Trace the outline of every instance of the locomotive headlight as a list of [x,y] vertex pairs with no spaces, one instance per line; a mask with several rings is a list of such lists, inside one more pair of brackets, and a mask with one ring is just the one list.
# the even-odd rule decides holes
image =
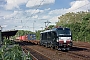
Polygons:
[[67,37],[67,40],[71,40],[71,37]]
[[58,38],[57,41],[58,42],[59,42]]
[[60,36],[57,40],[57,42],[62,43],[64,43],[64,41]]
[[72,37],[67,37],[67,41],[72,41],[71,38]]
[[63,40],[63,38],[61,37],[59,37],[59,40]]
[[62,40],[60,36],[58,39],[57,37],[57,42],[62,41],[63,41],[63,38]]

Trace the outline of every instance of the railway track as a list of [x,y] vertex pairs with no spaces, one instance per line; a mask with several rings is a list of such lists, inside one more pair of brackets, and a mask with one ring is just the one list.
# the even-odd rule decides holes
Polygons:
[[[30,55],[32,60],[39,60],[31,54]],[[27,54],[28,54],[28,50],[26,49],[24,48],[26,47],[22,47],[23,51]]]
[[70,52],[66,52],[68,53],[72,56],[76,57],[77,58],[86,60],[90,60],[90,55],[81,54],[77,52],[73,52],[69,51]]
[[[47,48],[42,46],[40,47],[44,49],[48,49],[46,51],[50,50],[50,51],[56,52],[59,56],[62,55],[62,56],[71,57],[72,59],[69,60],[90,60],[90,54],[89,53],[90,53],[90,49],[88,49],[84,47],[84,48],[81,48],[81,47],[73,47],[71,51],[68,51],[68,52],[62,52],[62,51],[58,51],[56,50],[55,49],[53,50],[54,49]],[[26,42],[21,43],[22,48],[26,53],[29,51],[30,51],[32,57],[33,57],[33,60],[53,60],[53,59],[51,59],[51,56],[49,56],[49,57],[45,56],[45,54],[44,55],[38,51],[38,49],[33,48],[29,47],[30,46],[30,43],[26,43]],[[37,46],[39,48],[40,46],[37,45],[34,45],[34,46]],[[31,45],[33,46],[32,44]],[[85,52],[85,55],[84,52]],[[29,44],[29,45],[28,44]],[[61,58],[60,59],[61,59]]]
[[[57,51],[54,49],[52,49],[48,48],[48,49],[53,51],[57,53],[59,55],[65,56],[63,55],[69,56],[73,59],[72,60],[74,60],[73,58],[76,58],[74,59],[76,60],[76,59],[81,60],[90,60],[90,54],[88,55],[79,53],[82,52],[78,50],[76,51],[67,51],[69,52],[65,51]],[[85,49],[85,52],[89,52],[87,51]],[[81,50],[81,48],[76,48],[79,49]],[[84,52],[84,50],[82,48],[83,52]]]
[[50,58],[37,51],[27,46],[27,43],[23,44],[21,42],[21,47],[25,53],[30,52],[32,59],[33,60],[52,60]]
[[[65,52],[59,51],[57,52],[60,56],[60,54],[71,56],[73,58],[74,58],[82,60],[90,60],[90,53],[89,55],[90,51],[90,50],[83,50],[82,48],[82,51],[76,50],[78,51],[73,50],[75,51],[71,51]],[[84,54],[84,53],[88,53],[89,54]],[[79,48],[78,47],[78,49],[79,49]]]
[[[77,46],[78,47],[90,49],[90,45],[89,47],[90,43],[85,42],[81,42],[81,44],[79,40],[79,42],[74,42],[74,45],[72,46]],[[83,45],[82,46],[82,44],[83,44]],[[87,46],[87,44],[88,44],[88,45]]]

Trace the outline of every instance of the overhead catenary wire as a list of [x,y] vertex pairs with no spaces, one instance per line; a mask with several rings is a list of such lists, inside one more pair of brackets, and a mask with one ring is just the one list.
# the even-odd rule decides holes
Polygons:
[[[39,4],[36,9],[35,8],[34,13],[33,13],[28,17],[32,17],[35,13],[35,12],[41,5],[44,0],[43,0],[40,2],[40,6]],[[26,20],[26,23],[24,25],[29,21],[30,20]]]
[[74,11],[83,7],[90,4],[90,2],[86,4],[77,8],[71,11]]
[[[37,7],[31,15],[27,17],[32,17],[35,13],[35,12],[41,5],[44,1],[45,0],[43,0],[39,3],[41,4],[37,6]],[[28,18],[25,23],[21,25],[23,26],[27,25],[26,24],[29,20]],[[34,29],[34,24],[33,26],[33,31]],[[36,4],[38,0],[37,0],[35,4],[34,5]]]
[[[35,13],[35,12],[41,5],[44,0],[43,0],[40,2],[40,6],[39,4],[36,9],[35,8],[34,13],[33,13],[28,17],[32,17]],[[71,11],[74,11],[83,7],[89,4],[90,4],[90,2],[86,4],[77,8]],[[22,25],[26,25],[26,24],[29,20],[28,18],[25,23]]]

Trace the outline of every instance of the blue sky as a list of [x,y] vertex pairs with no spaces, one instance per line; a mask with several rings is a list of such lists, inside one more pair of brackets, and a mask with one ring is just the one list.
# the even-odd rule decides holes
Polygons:
[[70,8],[70,2],[74,1],[72,0],[56,0],[55,3],[56,4],[52,4],[54,5],[50,8],[54,9],[58,9],[65,8]]
[[[43,23],[47,21],[47,20],[51,22],[49,25],[53,25],[54,24],[55,26],[55,22],[59,21],[58,20],[58,17],[62,15],[63,14],[70,12],[75,12],[84,11],[88,11],[89,8],[90,10],[90,0],[0,0],[0,24],[3,28],[3,31],[8,30],[14,30],[12,29],[21,30],[27,30],[34,31],[43,29],[41,27],[45,28],[45,23]],[[34,30],[33,28],[34,26]]]

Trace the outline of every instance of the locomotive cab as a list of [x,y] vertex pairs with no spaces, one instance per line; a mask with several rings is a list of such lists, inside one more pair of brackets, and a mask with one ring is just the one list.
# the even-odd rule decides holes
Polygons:
[[71,32],[69,28],[57,28],[58,38],[57,40],[58,44],[59,45],[57,45],[59,50],[69,50],[72,46],[73,45],[72,42],[72,36]]

